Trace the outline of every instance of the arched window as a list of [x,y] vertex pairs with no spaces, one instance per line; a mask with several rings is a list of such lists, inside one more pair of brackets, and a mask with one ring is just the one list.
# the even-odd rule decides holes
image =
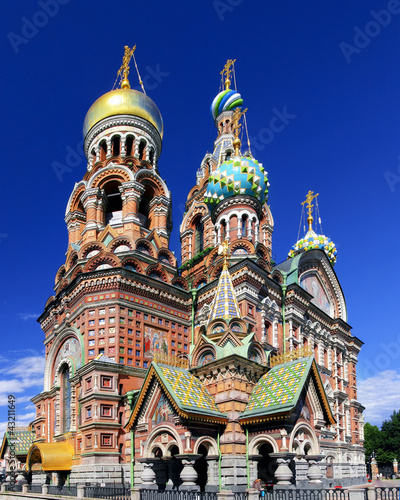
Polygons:
[[61,408],[62,413],[61,426],[61,433],[65,433],[70,431],[70,427],[71,403],[71,387],[69,379],[69,369],[68,365],[64,364],[61,371],[60,375],[61,379],[61,399],[62,403]]
[[100,144],[100,161],[104,161],[106,160],[107,150],[107,145],[105,140],[103,140]]
[[104,209],[105,213],[105,224],[115,225],[122,223],[122,203],[121,194],[119,190],[119,183],[116,181],[110,181],[104,188],[105,193],[106,197]]
[[112,156],[119,156],[120,154],[120,137],[118,136],[113,136],[112,141]]
[[151,149],[149,155],[149,161],[152,165],[153,164],[154,158],[154,151],[155,150]]
[[247,215],[243,215],[242,219],[241,228],[242,237],[246,237],[247,235]]
[[126,139],[126,156],[133,156],[133,146],[134,140],[133,136],[129,135],[128,135]]
[[146,144],[144,140],[141,140],[139,144],[139,158],[140,160],[144,160],[145,158],[145,148]]
[[151,229],[150,205],[152,200],[154,197],[154,191],[151,186],[145,184],[145,191],[142,196],[139,206],[138,212],[138,216],[141,222],[143,227],[147,229]]
[[203,251],[203,240],[204,230],[202,222],[199,220],[195,223],[194,240],[194,255],[196,255],[200,252]]

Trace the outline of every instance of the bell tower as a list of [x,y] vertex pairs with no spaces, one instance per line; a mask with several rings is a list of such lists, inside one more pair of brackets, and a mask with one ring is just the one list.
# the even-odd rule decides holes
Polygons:
[[[117,249],[117,253],[135,249],[140,239],[152,241],[158,250],[162,248],[168,249],[170,232],[172,228],[170,192],[158,171],[158,161],[162,147],[163,125],[162,117],[155,103],[144,93],[131,89],[128,78],[129,72],[129,62],[135,49],[125,48],[125,54],[118,75],[121,79],[120,87],[105,94],[95,101],[86,114],[83,129],[85,154],[87,158],[87,172],[82,181],[76,184],[68,202],[65,219],[68,227],[69,243],[65,272],[69,272],[72,266],[71,255],[78,250],[78,260],[84,259],[107,247],[113,252]],[[108,247],[112,239],[116,241],[112,248]]]

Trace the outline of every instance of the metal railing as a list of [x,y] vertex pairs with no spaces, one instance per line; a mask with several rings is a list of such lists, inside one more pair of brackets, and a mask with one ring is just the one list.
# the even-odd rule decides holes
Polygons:
[[77,488],[76,486],[72,486],[62,485],[64,486],[49,485],[48,488],[48,494],[56,495],[71,496],[77,496]]
[[190,491],[168,490],[161,491],[148,489],[140,489],[140,500],[217,500],[217,492],[210,492]]
[[[348,490],[339,488],[337,489],[333,488],[331,489],[275,489],[272,491],[265,491],[264,499],[267,500],[349,500],[349,494]],[[367,490],[364,490],[365,499],[367,497]],[[399,500],[397,499],[376,499],[379,500]]]
[[235,500],[248,500],[248,492],[244,492],[246,491],[242,492],[234,492]]
[[37,493],[41,494],[42,492],[42,485],[38,484],[31,484],[29,485],[28,486],[28,492],[31,493]]
[[107,486],[103,487],[97,486],[88,486],[84,488],[84,496],[90,498],[110,499],[115,500],[130,500],[131,498],[130,488],[122,486],[122,487]]

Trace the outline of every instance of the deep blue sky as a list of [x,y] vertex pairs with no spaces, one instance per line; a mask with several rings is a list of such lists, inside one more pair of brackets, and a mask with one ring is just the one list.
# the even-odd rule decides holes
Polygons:
[[[205,153],[212,150],[216,132],[209,113],[209,105],[219,89],[220,72],[227,58],[236,58],[237,87],[243,96],[254,155],[267,168],[271,185],[269,201],[275,222],[273,248],[277,261],[284,260],[297,235],[302,202],[309,189],[320,193],[319,203],[324,231],[338,246],[338,261],[335,269],[343,287],[353,333],[365,342],[359,362],[359,399],[367,406],[366,419],[378,424],[400,406],[400,347],[398,267],[400,190],[400,116],[399,13],[379,15],[384,28],[374,24],[374,13],[389,9],[400,12],[399,2],[375,0],[297,1],[245,0],[151,1],[64,0],[53,17],[43,17],[43,2],[21,0],[3,6],[0,24],[2,65],[1,94],[2,143],[0,248],[1,262],[0,316],[2,333],[0,384],[0,422],[7,420],[4,396],[13,391],[19,402],[18,411],[22,421],[29,421],[32,407],[26,401],[41,390],[43,335],[36,321],[52,291],[55,274],[65,257],[68,237],[63,215],[73,185],[83,177],[86,166],[79,146],[85,112],[98,97],[112,88],[125,46],[137,44],[136,58],[150,97],[156,102],[164,118],[165,135],[159,169],[173,194],[174,227],[170,248],[179,254],[179,228],[186,196],[195,181],[195,174]],[[53,162],[66,163],[67,148],[78,148],[75,168],[56,177]],[[290,116],[284,129],[272,137],[268,130],[271,118],[285,110]],[[132,86],[137,85],[136,75],[131,71]],[[33,21],[42,27],[29,26]]]

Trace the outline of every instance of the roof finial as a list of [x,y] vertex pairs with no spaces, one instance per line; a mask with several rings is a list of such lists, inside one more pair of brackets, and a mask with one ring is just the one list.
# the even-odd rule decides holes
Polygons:
[[232,128],[235,138],[233,142],[233,145],[235,149],[235,156],[239,156],[240,155],[240,151],[241,141],[239,138],[240,131],[242,126],[240,122],[240,118],[247,112],[247,108],[243,111],[239,108],[235,108],[235,109],[232,116]]
[[218,249],[218,254],[223,256],[224,260],[223,265],[223,271],[228,269],[228,264],[229,248],[229,244],[228,240],[225,239]]
[[309,227],[309,231],[312,231],[313,216],[312,215],[314,205],[312,204],[312,200],[318,196],[319,196],[319,193],[315,194],[314,193],[313,191],[309,190],[309,192],[307,193],[305,201],[301,203],[303,205],[307,204],[308,214],[307,223],[308,221]]
[[129,72],[130,66],[129,68],[129,63],[131,59],[136,48],[136,45],[131,49],[127,46],[124,47],[125,52],[124,53],[122,64],[118,72],[117,77],[121,75],[122,72],[123,74],[123,78],[121,82],[121,88],[124,89],[129,89],[130,87],[130,83],[128,79]]
[[230,74],[232,71],[231,66],[233,66],[236,60],[237,59],[231,60],[229,58],[224,66],[224,68],[221,72],[222,77],[223,77],[225,73],[225,90],[229,90],[230,88],[231,81],[230,78]]

